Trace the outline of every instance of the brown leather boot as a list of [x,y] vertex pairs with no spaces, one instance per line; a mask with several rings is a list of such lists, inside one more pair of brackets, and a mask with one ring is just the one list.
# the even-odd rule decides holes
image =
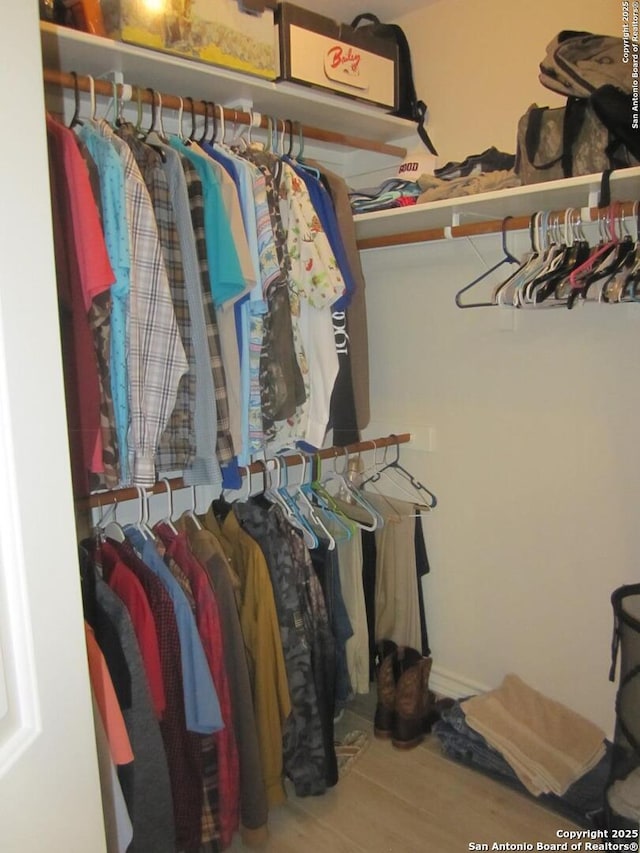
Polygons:
[[395,665],[397,646],[393,641],[383,640],[378,645],[378,656],[380,662],[377,669],[377,702],[374,720],[374,735],[379,738],[387,739],[391,738],[395,720],[395,683],[396,679],[395,672]]
[[395,747],[407,749],[417,746],[422,740],[426,731],[430,728],[431,707],[433,696],[428,687],[432,659],[423,657],[416,649],[399,647],[395,656],[396,675],[395,684],[395,720],[392,733],[392,742]]

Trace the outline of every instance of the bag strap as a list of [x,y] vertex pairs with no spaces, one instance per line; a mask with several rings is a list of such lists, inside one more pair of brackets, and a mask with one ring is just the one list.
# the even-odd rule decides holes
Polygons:
[[[405,83],[408,90],[404,93],[412,107],[413,118],[416,122],[418,135],[431,154],[438,156],[435,148],[426,130],[425,125],[427,107],[425,103],[417,98],[414,81],[410,73]],[[401,27],[393,24],[385,25],[388,29],[393,31],[400,54],[410,58],[410,47],[405,34]],[[350,27],[355,28],[364,20],[374,24],[380,24],[380,20],[374,13],[360,13],[353,20]]]
[[433,144],[426,130],[425,123],[427,108],[426,104],[421,100],[416,100],[415,105],[415,116],[417,123],[417,131],[420,138],[432,155],[437,156],[439,155]]
[[572,177],[573,161],[573,153],[574,145],[577,140],[586,118],[586,111],[588,104],[586,100],[575,97],[571,97],[567,99],[563,131],[562,165],[564,177]]
[[371,23],[377,24],[381,23],[379,19],[375,14],[371,13],[361,13],[354,18],[350,26],[353,28],[357,28],[357,27],[361,21],[367,21]]
[[[417,124],[417,131],[420,138],[432,155],[438,156],[438,153],[433,144],[429,136],[425,127],[427,108],[426,102],[418,99],[412,74],[408,75],[406,83],[408,90],[407,95],[413,110],[413,117]],[[410,47],[406,35],[401,27],[397,25],[388,25],[393,28],[400,52],[410,58]]]
[[535,162],[536,154],[539,148],[541,134],[543,115],[547,108],[543,107],[536,107],[530,110],[525,135],[525,148],[528,161],[535,169],[544,170],[550,169],[563,159],[560,157],[543,164],[539,164]]

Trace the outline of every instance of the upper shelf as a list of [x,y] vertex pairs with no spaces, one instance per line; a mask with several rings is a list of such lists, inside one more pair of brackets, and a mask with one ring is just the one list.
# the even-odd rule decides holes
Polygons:
[[197,61],[87,34],[41,21],[40,26],[44,67],[98,77],[114,71],[122,72],[125,82],[195,99],[206,99],[227,106],[243,102],[264,115],[276,116],[344,134],[351,134],[384,143],[400,141],[414,133],[414,124],[362,103],[291,83],[275,83]]
[[[586,209],[597,206],[602,175],[596,174],[524,186],[458,198],[436,201],[398,209],[355,215],[358,245],[362,249],[416,242],[425,239],[424,232],[475,222],[501,220],[508,216],[514,217],[527,216],[542,210],[563,210],[570,208],[581,210],[586,217]],[[640,198],[640,166],[612,172],[610,180],[612,200],[633,201]]]

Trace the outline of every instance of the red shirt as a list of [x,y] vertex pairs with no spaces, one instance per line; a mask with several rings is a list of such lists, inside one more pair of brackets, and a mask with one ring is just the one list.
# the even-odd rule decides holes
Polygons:
[[100,545],[100,553],[96,555],[96,561],[102,566],[103,576],[111,588],[124,603],[129,613],[138,642],[150,691],[153,707],[159,720],[165,712],[166,700],[156,626],[150,606],[141,583],[129,568],[125,565],[108,541]]
[[47,115],[47,126],[57,282],[59,301],[69,438],[75,494],[87,494],[91,487],[89,473],[101,473],[104,469],[102,458],[103,450],[100,423],[100,397],[97,358],[87,313],[95,296],[108,290],[115,280],[108,256],[98,211],[93,194],[88,171],[73,133]]

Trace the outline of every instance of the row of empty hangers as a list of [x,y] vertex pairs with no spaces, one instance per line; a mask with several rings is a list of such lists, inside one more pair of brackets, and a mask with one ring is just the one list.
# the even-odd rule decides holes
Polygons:
[[[531,217],[529,227],[530,249],[523,259],[516,258],[507,247],[505,226],[510,217],[503,220],[502,235],[503,258],[456,293],[455,302],[459,308],[493,307],[506,306],[520,309],[569,308],[586,303],[615,304],[640,301],[640,224],[639,205],[636,201],[629,216],[628,205],[614,202],[599,211],[596,220],[597,236],[590,241],[585,234],[580,211],[570,208],[561,213],[538,212]],[[480,286],[492,288],[490,297],[480,301],[464,301],[462,295]],[[504,266],[515,267],[510,274],[495,286],[495,273]]]
[[[309,453],[296,449],[295,453],[300,471],[293,477],[285,455],[261,460],[244,469],[244,485],[237,493],[224,492],[213,504],[259,499],[280,507],[285,517],[300,532],[308,548],[316,548],[322,539],[333,549],[337,542],[350,539],[358,530],[374,531],[384,524],[382,514],[369,500],[370,493],[375,493],[394,515],[398,506],[389,499],[392,493],[412,507],[411,516],[434,509],[437,504],[436,495],[422,484],[400,461],[399,443],[384,445],[381,459],[375,440],[362,443],[364,450],[373,450],[373,459],[367,467],[360,465],[360,452],[353,456],[348,448],[330,458],[332,464],[322,465],[320,452]],[[94,526],[98,533],[121,539],[125,534],[116,519],[117,493],[113,493],[114,502],[103,503]],[[145,535],[150,535],[150,492],[139,486],[135,488],[138,518],[133,524]],[[166,510],[158,520],[175,528],[173,492],[176,487],[166,478],[162,478],[153,494],[166,494]],[[196,487],[179,485],[190,492],[190,507],[185,511],[199,526]]]
[[[243,123],[239,121],[239,113],[235,109],[233,121],[234,135],[232,140],[226,141],[226,131],[229,109],[212,101],[201,100],[197,101],[190,97],[175,96],[178,102],[176,125],[178,136],[183,140],[202,143],[251,145],[253,128],[258,126],[254,112],[250,109],[245,138],[237,132]],[[266,116],[265,151],[299,160],[303,158],[305,142],[302,125],[290,119]],[[163,98],[160,92],[151,88],[145,89],[150,98],[151,114],[149,128],[143,128],[143,107],[142,88],[136,87],[136,103],[137,113],[134,127],[141,138],[152,143],[154,138],[164,141],[167,137],[164,125]],[[102,119],[107,120],[112,109],[114,114],[113,120],[116,125],[124,122],[124,99],[118,95],[118,85],[113,81],[111,97]],[[69,125],[70,129],[82,123],[80,93],[77,74],[72,71],[71,76],[74,81],[74,110]],[[89,82],[89,120],[98,121],[97,97],[94,78],[87,74]],[[196,113],[202,114],[204,120],[201,129],[196,127]],[[184,132],[185,111],[191,122],[190,131]],[[294,128],[298,143],[297,150],[294,154]],[[196,104],[202,105],[198,111]],[[288,136],[288,146],[284,148]]]

